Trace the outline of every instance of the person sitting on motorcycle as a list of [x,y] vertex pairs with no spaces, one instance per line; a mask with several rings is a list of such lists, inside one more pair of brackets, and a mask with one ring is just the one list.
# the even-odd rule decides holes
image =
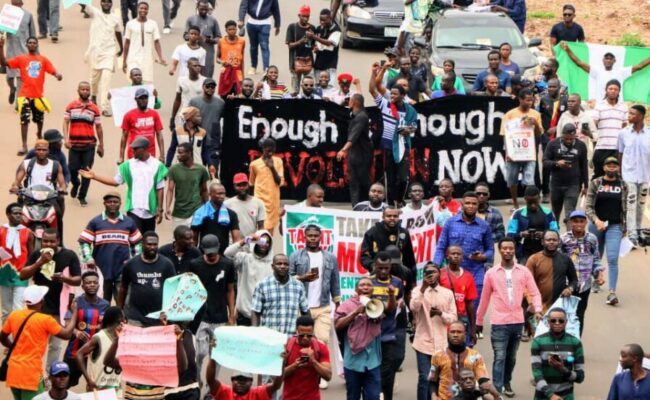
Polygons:
[[[48,158],[59,162],[64,175],[65,183],[69,184],[71,180],[71,177],[66,156],[63,150],[63,141],[64,137],[60,131],[56,129],[48,129],[43,133],[43,137],[49,144],[49,149]],[[24,160],[35,158],[36,156],[36,151],[34,147],[27,152]]]
[[36,158],[22,161],[17,171],[15,180],[11,187],[10,192],[18,194],[21,188],[29,188],[37,185],[41,185],[53,190],[58,191],[58,196],[56,200],[51,202],[57,213],[57,227],[61,238],[63,231],[64,196],[67,192],[63,171],[59,162],[48,158],[49,152],[49,144],[46,140],[40,139],[36,141],[35,148]]

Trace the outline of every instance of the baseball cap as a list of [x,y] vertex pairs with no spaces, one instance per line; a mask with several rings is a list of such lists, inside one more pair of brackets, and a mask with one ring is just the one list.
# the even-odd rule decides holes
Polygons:
[[233,371],[232,376],[231,374],[231,379],[242,378],[249,379],[253,379],[253,375],[250,373],[245,372],[241,371]]
[[392,264],[401,264],[402,262],[401,257],[401,253],[399,249],[396,245],[390,245],[386,246],[385,251],[390,255],[391,263]]
[[247,183],[249,182],[246,173],[238,173],[234,175],[233,180],[233,184],[237,185],[238,184],[243,183]]
[[44,132],[43,137],[48,143],[53,143],[58,142],[64,139],[63,135],[61,134],[59,130],[55,129],[49,129]]
[[396,47],[389,47],[384,50],[384,54],[388,56],[390,55],[391,56],[398,57],[400,53]]
[[613,156],[609,156],[604,160],[604,164],[614,163],[618,165],[619,165],[619,161],[617,157]]
[[209,234],[204,236],[201,240],[201,248],[204,254],[208,255],[211,254],[216,254],[219,252],[220,244],[219,240],[217,236],[212,234]]
[[143,88],[140,88],[136,90],[135,94],[135,98],[137,99],[143,97],[149,97],[149,93],[147,89]]
[[133,149],[145,147],[150,147],[150,143],[148,139],[142,136],[138,136],[129,146]]
[[64,373],[70,375],[70,369],[67,363],[62,361],[58,361],[53,363],[50,367],[50,371],[49,373],[51,376],[55,376]]
[[565,124],[562,129],[562,134],[568,134],[575,135],[576,133],[576,129],[575,125],[568,123],[570,124]]
[[587,216],[585,212],[581,210],[575,210],[570,213],[569,218],[570,220],[576,218],[582,218],[587,219]]
[[304,16],[309,16],[311,12],[310,7],[309,5],[304,5],[299,8],[299,15]]
[[27,305],[34,305],[40,303],[48,292],[49,288],[45,286],[32,285],[26,288],[23,295],[23,299]]
[[611,52],[606,52],[603,57],[606,58],[615,58],[615,55]]
[[121,200],[121,196],[119,192],[115,191],[109,191],[111,192],[107,192],[103,197],[103,200],[107,200],[109,198],[116,198],[120,200]]
[[203,83],[203,86],[214,85],[216,87],[217,84],[215,80],[211,78],[206,78]]

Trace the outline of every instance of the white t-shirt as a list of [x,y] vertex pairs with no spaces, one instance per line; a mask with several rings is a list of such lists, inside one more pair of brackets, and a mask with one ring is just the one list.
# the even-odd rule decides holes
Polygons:
[[[29,187],[37,185],[42,185],[46,186],[51,189],[55,189],[52,183],[51,177],[53,170],[53,160],[48,159],[46,165],[41,165],[37,162],[35,162],[31,172],[31,177],[29,177]],[[27,173],[29,164],[31,159],[27,160],[24,160],[23,163],[26,174]]]
[[619,100],[619,102],[623,102],[623,91],[624,81],[632,75],[632,67],[617,68],[613,66],[612,70],[605,70],[604,66],[600,65],[596,66],[590,66],[590,71],[589,75],[591,80],[590,85],[589,100],[601,100],[605,97],[606,85],[610,80],[616,79],[621,85]]
[[196,49],[191,49],[187,43],[176,46],[171,58],[178,61],[179,68],[178,73],[178,77],[185,77],[189,75],[189,71],[187,65],[188,59],[194,57],[198,59],[201,66],[205,66],[206,52],[204,48],[200,46]]
[[506,276],[506,284],[508,295],[508,297],[510,304],[513,304],[514,298],[514,292],[512,276],[512,269],[505,269],[504,267],[504,269]]
[[177,84],[177,93],[181,93],[181,104],[179,110],[179,114],[183,108],[188,106],[191,99],[195,97],[202,96],[203,92],[202,87],[204,80],[205,82],[206,77],[199,75],[199,78],[193,82],[188,76],[179,77]]
[[[33,400],[54,400],[49,394],[49,392],[44,392],[34,397]],[[65,400],[81,400],[81,396],[68,390],[67,393],[67,397],[66,395]]]
[[308,300],[309,308],[316,308],[320,307],[320,300],[322,289],[323,254],[322,251],[314,252],[307,251],[310,261],[310,272],[312,268],[318,268],[318,278],[310,283],[309,281],[308,292]]

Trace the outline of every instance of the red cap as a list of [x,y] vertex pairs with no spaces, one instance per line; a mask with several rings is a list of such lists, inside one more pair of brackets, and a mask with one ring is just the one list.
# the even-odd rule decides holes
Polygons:
[[345,73],[343,73],[338,76],[338,82],[340,83],[344,82],[350,84],[351,84],[353,80],[353,76],[351,74]]
[[237,185],[238,184],[244,183],[248,183],[248,178],[246,174],[247,173],[238,173],[234,175],[233,180],[233,184]]
[[299,11],[299,15],[304,16],[309,16],[310,14],[310,9],[309,5],[304,5],[300,7]]

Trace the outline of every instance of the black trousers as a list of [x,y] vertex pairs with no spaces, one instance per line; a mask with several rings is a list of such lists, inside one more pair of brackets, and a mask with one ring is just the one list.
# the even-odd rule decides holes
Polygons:
[[405,154],[400,163],[395,162],[391,151],[385,151],[386,173],[386,185],[388,204],[393,205],[397,202],[401,203],[404,199],[406,194],[406,190],[409,180],[409,161],[408,154]]
[[95,156],[95,146],[91,146],[85,149],[77,149],[73,148],[69,150],[68,163],[71,181],[73,188],[78,188],[77,198],[80,200],[84,200],[87,195],[90,183],[90,180],[82,177],[80,181],[79,172],[80,169],[89,169],[93,167]]
[[350,201],[353,207],[357,204],[362,201],[368,200],[368,196],[370,185],[370,165],[358,164],[348,164],[347,170],[349,181]]
[[121,282],[118,277],[118,279],[104,279],[103,286],[103,298],[110,303],[113,298],[117,301],[118,292]]
[[393,391],[396,373],[404,358],[404,354],[401,354],[400,347],[397,341],[392,341],[390,342],[381,342],[382,356],[382,362],[380,367],[381,381],[381,389],[384,396],[384,400],[393,400]]
[[[556,219],[558,222],[562,221],[566,222],[571,212],[575,210],[580,192],[580,184],[567,186],[563,185],[555,185],[551,184],[552,191],[551,192],[551,206]],[[564,218],[560,221],[560,214],[564,208]]]
[[585,290],[585,291],[577,295],[580,299],[576,310],[576,314],[580,322],[580,333],[581,337],[584,327],[584,319],[586,311],[588,304],[588,300],[591,290]]
[[144,219],[138,216],[131,212],[128,212],[127,215],[133,219],[141,234],[143,234],[148,231],[155,231],[156,227],[156,221],[155,217]]
[[125,26],[129,20],[129,11],[132,19],[137,17],[137,10],[138,0],[121,0],[121,13],[123,21],[123,25]]
[[616,150],[604,150],[595,150],[592,158],[594,169],[594,173],[592,179],[599,177],[604,175],[604,171],[603,168],[605,159],[611,156],[615,157],[618,155]]

